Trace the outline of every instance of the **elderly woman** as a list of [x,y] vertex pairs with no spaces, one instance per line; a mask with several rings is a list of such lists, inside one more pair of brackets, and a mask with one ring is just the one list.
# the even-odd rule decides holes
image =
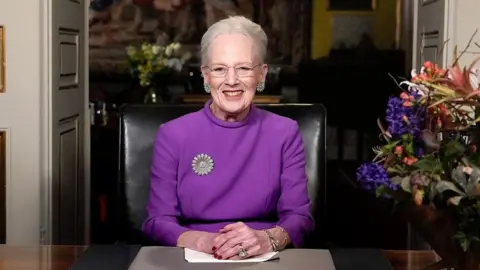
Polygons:
[[243,17],[235,16],[216,22],[206,32],[201,40],[202,68],[205,91],[211,94],[212,99],[199,111],[191,113],[161,125],[156,138],[151,169],[151,190],[147,207],[148,217],[143,226],[144,233],[164,245],[183,247],[212,254],[216,259],[242,259],[284,249],[289,246],[302,247],[307,234],[312,231],[314,222],[310,212],[310,202],[308,197],[304,147],[297,123],[293,120],[256,108],[252,103],[256,91],[261,92],[264,88],[268,68],[264,61],[266,54],[267,36],[260,26]]

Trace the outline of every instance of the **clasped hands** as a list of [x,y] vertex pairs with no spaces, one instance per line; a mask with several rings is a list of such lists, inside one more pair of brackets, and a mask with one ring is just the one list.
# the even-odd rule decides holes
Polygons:
[[[212,235],[211,244],[212,242],[211,253],[216,259],[225,260],[240,260],[261,255],[272,251],[272,246],[268,234],[262,230],[254,230],[241,221],[236,223],[230,224],[221,229],[218,234]],[[243,248],[244,254],[240,254]]]

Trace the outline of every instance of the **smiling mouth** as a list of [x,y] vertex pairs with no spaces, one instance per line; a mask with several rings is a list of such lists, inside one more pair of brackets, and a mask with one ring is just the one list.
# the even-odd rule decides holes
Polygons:
[[244,91],[242,90],[230,90],[226,91],[223,91],[221,92],[227,96],[229,96],[233,97],[238,96],[242,94],[243,94]]

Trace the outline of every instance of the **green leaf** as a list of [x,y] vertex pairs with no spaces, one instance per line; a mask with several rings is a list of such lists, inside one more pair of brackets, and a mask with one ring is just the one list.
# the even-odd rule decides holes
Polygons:
[[460,239],[459,242],[463,250],[464,251],[466,252],[469,248],[471,243],[469,239],[465,237],[465,238]]
[[413,156],[415,153],[414,147],[412,141],[411,143],[407,144],[405,148],[406,153],[411,156]]
[[408,133],[407,133],[403,135],[402,136],[402,141],[407,142],[411,141],[412,140],[412,136]]
[[463,251],[467,251],[470,245],[470,241],[465,233],[461,231],[458,231],[454,236],[455,240],[456,238],[457,240],[461,247],[462,247]]
[[402,141],[399,140],[395,140],[397,141],[392,141],[382,147],[382,152],[392,152],[395,147]]
[[439,181],[438,183],[437,181],[436,190],[439,192],[437,193],[442,193],[446,191],[452,191],[460,195],[465,195],[465,193],[459,189],[458,188],[453,182],[445,181]]
[[442,176],[438,174],[434,174],[430,175],[431,179],[435,181],[440,181],[442,180]]
[[395,191],[388,187],[384,185],[380,186],[376,189],[376,196],[379,197],[386,195],[390,196],[391,197],[395,196]]
[[400,184],[401,188],[405,191],[411,193],[412,191],[411,192],[410,177],[408,176],[403,178]]
[[429,187],[428,192],[428,197],[429,201],[433,201],[437,193],[436,192],[436,188],[437,182],[432,182]]
[[478,167],[480,167],[480,151],[478,152],[476,152],[470,155],[468,159],[469,162]]
[[441,172],[443,171],[442,166],[439,160],[436,158],[432,156],[426,156],[413,164],[414,167],[423,171],[431,172],[432,173],[437,172]]
[[468,181],[467,179],[467,175],[463,172],[464,166],[459,166],[454,169],[453,169],[451,173],[451,177],[454,181],[465,189]]
[[388,192],[386,186],[382,185],[383,186],[379,186],[376,190],[376,197],[380,197],[388,194]]
[[404,177],[399,176],[395,176],[393,177],[392,177],[390,181],[392,182],[392,184],[396,185],[400,185]]
[[461,156],[465,153],[466,149],[466,146],[462,143],[457,140],[453,139],[454,140],[450,140],[445,146],[445,158],[453,158]]
[[460,231],[459,231],[454,234],[454,238],[459,240],[465,238],[466,238],[466,234],[464,232]]
[[405,173],[405,169],[401,166],[395,165],[394,166],[390,166],[387,168],[387,172],[390,174],[397,174],[395,175],[403,174]]

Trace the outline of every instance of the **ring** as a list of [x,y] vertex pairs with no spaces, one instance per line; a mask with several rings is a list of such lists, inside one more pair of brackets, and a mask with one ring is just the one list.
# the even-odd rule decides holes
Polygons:
[[240,247],[240,252],[238,254],[239,257],[243,259],[244,258],[248,257],[248,252],[242,247]]

